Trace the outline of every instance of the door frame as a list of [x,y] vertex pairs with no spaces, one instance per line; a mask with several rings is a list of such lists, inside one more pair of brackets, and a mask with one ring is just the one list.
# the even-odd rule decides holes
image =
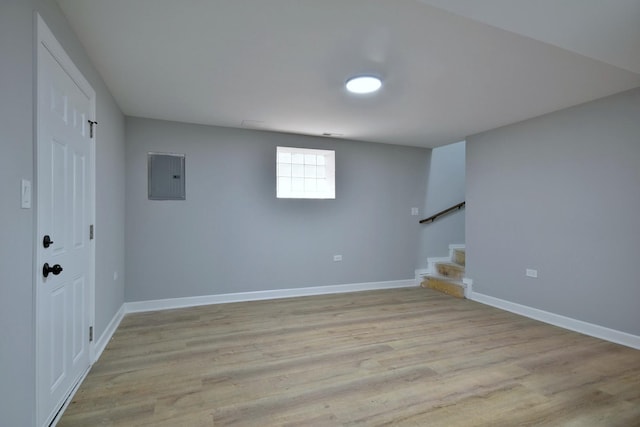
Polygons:
[[[39,59],[41,49],[47,49],[57,62],[89,99],[90,107],[89,113],[91,120],[95,120],[96,114],[96,93],[90,84],[75,65],[62,46],[55,37],[40,14],[35,11],[34,15],[35,43],[34,55],[35,59],[34,88],[33,94],[34,100],[35,137],[34,142],[34,190],[33,194],[34,210],[34,228],[33,251],[34,255],[33,276],[34,317],[35,379],[36,392],[35,407],[35,417],[36,423],[42,420],[44,426],[55,425],[61,415],[87,374],[88,369],[72,389],[64,404],[50,419],[42,407],[38,378],[40,378],[39,349],[40,324],[40,317],[41,309],[39,301],[38,282],[42,273],[41,268],[44,261],[39,254],[39,247],[44,230],[40,230],[38,197],[40,173],[38,169],[39,143],[42,137],[40,118],[39,77],[40,68]],[[89,326],[94,327],[94,333],[93,340],[88,343],[89,355],[89,368],[95,362],[95,344],[96,340],[95,331],[95,238],[89,240],[90,251],[89,280],[88,290],[89,294],[88,315]],[[96,202],[96,130],[94,126],[93,137],[89,139],[90,148],[89,165],[90,171],[89,184],[90,224],[93,224],[95,231]]]

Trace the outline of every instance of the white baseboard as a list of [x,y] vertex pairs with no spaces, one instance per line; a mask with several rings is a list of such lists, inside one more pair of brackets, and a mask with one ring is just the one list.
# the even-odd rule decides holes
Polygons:
[[424,276],[425,276],[429,275],[430,271],[429,269],[416,269],[415,272],[415,284],[416,286],[420,286],[422,281],[424,280]]
[[415,287],[415,279],[402,280],[326,286],[299,288],[234,293],[165,299],[133,302],[124,303],[124,314],[131,313],[162,310],[214,304],[263,300],[327,294],[331,294],[384,289]]
[[95,363],[99,358],[106,347],[111,338],[117,329],[125,314],[125,304],[123,304],[107,326],[105,330],[100,337],[96,342],[94,348],[94,356],[92,362]]
[[634,335],[593,324],[534,308],[515,303],[472,291],[467,297],[468,299],[540,321],[597,338],[626,346],[640,350],[640,336]]
[[473,280],[469,278],[463,277],[462,282],[464,284],[465,288],[464,293],[465,291],[465,298],[470,299],[470,295],[474,294],[473,293]]

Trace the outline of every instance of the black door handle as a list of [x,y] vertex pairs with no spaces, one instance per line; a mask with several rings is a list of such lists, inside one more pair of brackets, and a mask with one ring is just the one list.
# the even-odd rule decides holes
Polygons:
[[50,238],[50,236],[49,235],[45,235],[43,239],[43,246],[44,248],[48,248],[50,245],[54,243]]
[[43,266],[43,275],[45,278],[48,277],[49,273],[51,273],[54,275],[59,275],[63,270],[63,268],[58,264],[53,265],[55,266],[48,266],[50,265],[46,262]]

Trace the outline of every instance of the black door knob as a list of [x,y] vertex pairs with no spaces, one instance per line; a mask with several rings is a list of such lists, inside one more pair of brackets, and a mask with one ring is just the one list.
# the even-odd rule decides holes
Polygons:
[[63,268],[58,264],[53,265],[55,266],[48,266],[50,265],[46,262],[43,266],[43,275],[45,278],[48,277],[49,273],[51,273],[54,275],[59,275],[63,270]]
[[44,248],[48,248],[50,245],[54,243],[50,238],[50,236],[49,235],[45,235],[43,239],[43,246]]

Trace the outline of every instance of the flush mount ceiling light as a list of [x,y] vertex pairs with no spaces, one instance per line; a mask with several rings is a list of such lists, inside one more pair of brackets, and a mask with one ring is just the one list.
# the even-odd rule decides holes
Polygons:
[[372,76],[356,76],[347,80],[346,85],[347,91],[358,94],[365,94],[374,92],[380,89],[382,83],[380,79],[376,77]]

